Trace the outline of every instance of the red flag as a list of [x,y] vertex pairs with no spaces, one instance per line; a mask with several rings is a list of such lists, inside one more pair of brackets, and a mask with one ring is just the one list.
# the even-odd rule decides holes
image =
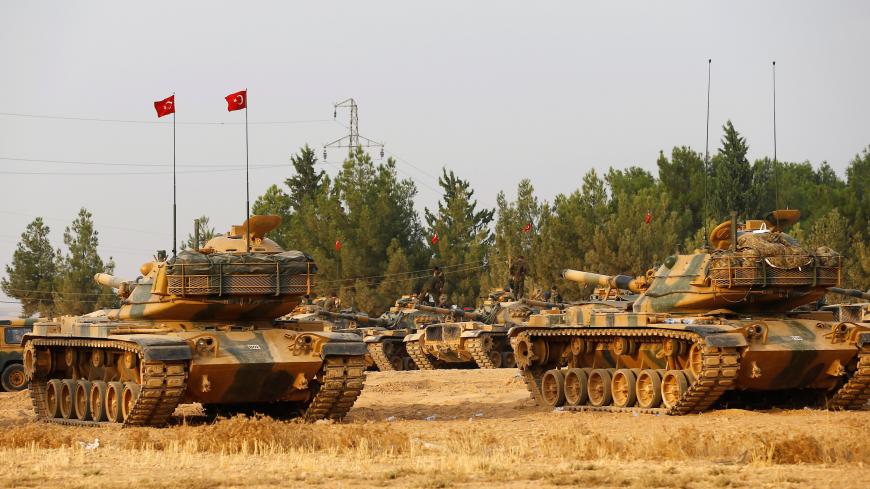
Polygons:
[[342,246],[342,243],[339,241],[341,240],[336,240],[335,243],[335,247],[336,251],[340,251]]
[[434,245],[438,243],[439,239],[437,232],[432,236],[431,241],[432,245]]
[[228,111],[234,111],[244,109],[246,109],[247,97],[246,90],[241,90],[243,91],[236,92],[226,96],[225,98],[227,102],[228,106]]
[[645,216],[645,222],[646,224],[650,224],[651,220],[651,215],[649,211],[648,210]]
[[529,232],[532,228],[532,223],[530,222],[525,226],[522,228],[523,232]]
[[162,100],[154,102],[154,106],[156,110],[158,118],[162,117],[169,114],[174,114],[175,110],[174,95]]

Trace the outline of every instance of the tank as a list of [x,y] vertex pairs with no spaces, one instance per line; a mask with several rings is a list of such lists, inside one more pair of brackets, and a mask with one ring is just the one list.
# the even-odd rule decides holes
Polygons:
[[[264,235],[281,223],[278,216],[253,216],[241,226],[233,226],[229,234],[212,238],[203,249],[183,251],[167,261],[163,252],[140,268],[141,276],[133,281],[99,273],[95,278],[98,283],[116,289],[121,300],[121,308],[39,322],[23,338],[25,374],[30,383],[32,400],[38,419],[71,424],[115,423],[130,426],[157,426],[165,424],[179,403],[201,403],[207,415],[259,412],[278,417],[300,416],[306,420],[343,418],[363,389],[365,347],[358,335],[330,332],[303,322],[286,325],[273,321],[295,308],[314,285],[316,265],[306,253],[284,250]],[[246,251],[246,241],[251,242],[251,252]]]
[[369,354],[372,360],[380,371],[414,370],[421,368],[407,349],[404,340],[407,335],[428,324],[439,322],[442,318],[435,314],[428,313],[416,307],[413,296],[406,295],[399,298],[391,309],[378,318],[374,318],[361,314],[334,313],[324,312],[323,314],[330,318],[348,320],[358,324]]
[[835,319],[839,321],[847,321],[863,323],[870,323],[870,301],[870,293],[854,289],[845,289],[837,287],[829,287],[828,292],[852,298],[861,299],[866,302],[830,304],[823,305],[820,309],[830,311],[834,314]]
[[773,211],[764,219],[750,220],[740,226],[734,217],[716,227],[710,235],[711,248],[668,257],[661,266],[638,277],[621,275],[611,276],[565,269],[563,278],[589,285],[630,291],[637,296],[631,301],[592,302],[567,307],[554,324],[536,326],[531,323],[511,329],[510,336],[520,370],[534,399],[542,405],[572,410],[638,410],[678,415],[704,411],[716,407],[824,406],[835,409],[859,409],[870,399],[870,324],[838,320],[831,311],[802,309],[818,302],[831,287],[839,287],[842,275],[842,257],[826,246],[807,251],[783,230],[798,219],[799,211]]
[[23,366],[23,350],[21,344],[23,336],[31,331],[36,319],[28,318],[16,318],[12,319],[0,319],[0,389],[9,392],[19,391],[28,387]]
[[521,301],[505,300],[507,296],[494,296],[484,302],[483,307],[476,311],[470,312],[457,307],[444,308],[420,304],[416,306],[420,310],[444,316],[449,320],[436,324],[430,324],[405,337],[405,347],[420,369],[428,369],[458,367],[475,367],[491,369],[504,367],[512,368],[516,366],[513,353],[507,336],[508,328],[515,323],[521,323],[529,317],[531,310],[526,303]]

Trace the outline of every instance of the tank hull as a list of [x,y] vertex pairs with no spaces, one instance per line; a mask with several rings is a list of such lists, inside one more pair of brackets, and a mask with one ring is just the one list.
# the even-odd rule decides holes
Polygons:
[[489,325],[474,321],[433,324],[405,337],[406,348],[417,365],[422,369],[466,367],[492,368],[515,367],[512,350],[507,337],[507,328],[503,326]]

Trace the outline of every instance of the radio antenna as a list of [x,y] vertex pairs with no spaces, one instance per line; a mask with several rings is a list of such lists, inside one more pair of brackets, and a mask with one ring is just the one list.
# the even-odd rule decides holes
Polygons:
[[777,147],[776,118],[776,63],[774,59],[772,63],[773,96],[773,174],[775,190],[775,203],[776,209],[780,209],[779,190],[778,180]]
[[707,223],[708,219],[708,170],[709,148],[709,136],[710,114],[710,97],[711,75],[711,66],[712,60],[708,58],[708,72],[707,95],[706,126],[705,154],[704,158],[703,175],[704,198],[703,215],[703,226],[704,230],[703,243],[703,247],[706,251],[709,248]]

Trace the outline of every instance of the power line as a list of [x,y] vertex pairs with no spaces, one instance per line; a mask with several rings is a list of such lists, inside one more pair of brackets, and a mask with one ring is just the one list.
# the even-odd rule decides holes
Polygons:
[[[144,175],[162,175],[171,174],[171,171],[132,172],[54,172],[50,171],[42,172],[10,171],[0,171],[0,174],[15,175],[31,175],[54,176],[121,176]],[[214,173],[221,173],[243,171],[246,169],[241,167],[239,168],[224,168],[208,169],[179,171],[176,173],[183,174]],[[261,165],[252,167],[252,169],[263,169],[283,167],[287,164],[273,164],[271,165]]]
[[[114,162],[103,162],[80,160],[62,160],[31,158],[9,157],[0,156],[0,160],[37,163],[65,164],[76,165],[109,166],[138,167],[166,167],[170,165],[169,161],[165,163],[147,162],[128,162],[124,163]],[[197,164],[177,165],[180,167],[203,168],[230,168],[237,167],[239,164],[209,163],[195,163]],[[260,163],[260,165],[266,165],[289,166],[289,163],[271,163]]]
[[[0,116],[40,119],[93,122],[139,124],[164,125],[172,123],[166,121],[146,120],[118,119],[100,118],[76,116],[64,116],[0,112]],[[304,120],[267,121],[253,122],[248,123],[252,125],[284,125],[332,122],[332,119],[308,119]],[[243,124],[243,122],[201,121],[180,121],[176,124],[183,125],[234,125]]]

